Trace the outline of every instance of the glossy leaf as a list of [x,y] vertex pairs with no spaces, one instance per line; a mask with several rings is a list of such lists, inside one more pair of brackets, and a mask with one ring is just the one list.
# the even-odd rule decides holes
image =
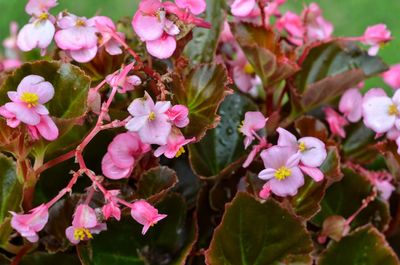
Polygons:
[[[348,218],[361,206],[362,200],[371,195],[372,191],[372,185],[367,179],[348,168],[344,168],[343,171],[344,176],[342,180],[334,184],[327,189],[326,194],[321,204],[321,210],[312,220],[313,223],[321,226],[324,220],[331,215],[339,215]],[[390,217],[387,203],[377,198],[372,202],[359,214],[351,224],[352,227],[357,227],[366,224],[370,222],[380,230],[386,230]]]
[[368,77],[375,75],[387,70],[387,66],[377,57],[372,57],[352,43],[335,41],[315,45],[308,50],[303,56],[304,60],[300,62],[302,70],[296,75],[295,80],[296,86],[298,90],[302,95],[301,103],[304,108],[308,110],[327,102],[340,95],[346,90],[356,85],[360,82]]
[[188,75],[184,77],[183,81],[176,75],[174,76],[172,85],[173,87],[173,93],[177,104],[183,104],[189,108],[189,116],[190,122],[188,126],[183,130],[186,136],[191,137],[195,136],[199,140],[202,138],[207,130],[216,127],[219,121],[219,117],[216,113],[220,104],[226,95],[228,91],[226,87],[227,83],[227,75],[225,67],[220,64],[203,64],[191,70]]
[[327,249],[318,260],[317,264],[320,265],[356,264],[369,265],[396,265],[400,264],[399,260],[386,241],[384,235],[380,233],[377,229],[371,226],[366,226],[361,228],[360,228],[343,238],[338,242],[331,242]]
[[189,58],[191,62],[204,62],[212,62],[214,58],[218,43],[220,33],[223,28],[224,17],[226,2],[225,0],[206,0],[207,8],[204,19],[212,25],[210,29],[200,28],[195,28],[193,31],[193,38],[186,47],[185,51]]
[[311,257],[309,256],[312,250],[312,245],[311,240],[304,227],[299,220],[284,209],[271,199],[263,203],[260,202],[250,195],[245,193],[239,193],[232,202],[227,207],[222,221],[215,231],[210,247],[206,253],[206,263],[209,265],[216,265],[225,264],[234,265],[251,264],[255,265],[276,264],[282,263],[289,264],[297,262],[297,264],[311,264]]

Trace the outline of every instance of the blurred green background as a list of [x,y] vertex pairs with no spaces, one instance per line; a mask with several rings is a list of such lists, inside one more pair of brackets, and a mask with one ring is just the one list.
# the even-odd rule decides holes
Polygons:
[[[399,17],[400,9],[400,0],[313,0],[288,0],[285,9],[291,9],[297,11],[301,10],[302,6],[306,3],[316,2],[322,7],[325,17],[335,25],[335,36],[357,36],[362,35],[367,26],[379,23],[383,23],[387,24],[392,33],[395,40],[381,50],[379,55],[389,64],[400,62],[400,21]],[[132,16],[135,12],[138,0],[59,0],[59,5],[51,12],[55,14],[59,11],[67,9],[75,14],[89,17],[98,14],[109,16],[114,19],[117,19],[124,16]],[[0,10],[2,11],[0,17],[0,39],[4,39],[8,34],[8,29],[10,21],[15,20],[21,25],[27,22],[29,18],[24,11],[24,7],[27,1],[23,0],[0,0]],[[381,81],[376,78],[368,83],[368,87],[377,86],[381,86]]]

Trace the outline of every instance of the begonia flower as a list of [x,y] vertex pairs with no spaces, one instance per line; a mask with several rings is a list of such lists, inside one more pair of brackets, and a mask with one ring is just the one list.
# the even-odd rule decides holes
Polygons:
[[374,25],[367,28],[363,36],[361,41],[366,45],[370,45],[372,47],[368,50],[368,54],[372,56],[376,55],[378,53],[380,46],[388,42],[392,39],[391,34],[391,32],[386,28],[388,27],[384,24],[376,24],[378,25]]
[[187,8],[192,14],[197,15],[201,14],[202,13],[206,10],[206,4],[205,0],[175,0],[176,5],[180,8],[185,9]]
[[134,62],[124,67],[120,72],[108,75],[106,78],[107,83],[112,87],[117,87],[119,92],[122,93],[126,93],[126,92],[134,90],[136,86],[139,86],[142,82],[140,78],[136,75],[129,75],[129,73],[133,68],[135,63]]
[[308,43],[309,42],[325,40],[330,38],[333,32],[333,25],[329,22],[322,16],[322,12],[319,6],[315,3],[311,3],[308,7],[304,9],[301,16],[304,22],[306,29],[306,34]]
[[115,55],[122,54],[121,44],[116,40],[113,38],[113,34],[114,34],[118,35],[123,41],[125,38],[125,34],[120,32],[116,32],[116,27],[112,20],[110,18],[103,16],[97,16],[92,18],[94,21],[95,26],[100,34],[101,34],[101,38],[99,38],[99,43],[100,41],[99,47],[100,47],[104,46],[106,51],[111,55]]
[[353,88],[348,90],[342,95],[342,96],[339,103],[339,111],[351,122],[357,122],[361,119],[362,115],[362,106],[363,98],[358,88]]
[[188,115],[189,115],[189,111],[187,107],[183,105],[175,105],[171,107],[166,113],[171,121],[176,127],[181,128],[185,127],[189,124],[189,120]]
[[167,143],[164,145],[159,146],[155,151],[154,154],[157,157],[163,155],[168,158],[171,159],[175,157],[179,157],[181,154],[185,153],[184,147],[183,146],[189,143],[194,142],[196,138],[195,137],[188,139],[186,139],[178,129],[173,129],[170,134],[168,138]]
[[346,136],[346,132],[345,132],[344,128],[348,123],[348,121],[333,109],[329,107],[328,107],[324,109],[324,112],[326,117],[326,121],[328,122],[330,130],[331,130],[332,134],[337,135],[343,138]]
[[40,122],[36,125],[28,125],[28,131],[31,136],[33,140],[39,140],[41,135],[44,139],[45,139],[49,141],[53,141],[58,138],[59,132],[58,128],[52,119],[47,115],[40,115]]
[[246,112],[245,117],[245,118],[242,125],[239,129],[240,133],[241,132],[244,136],[245,134],[244,145],[246,149],[252,142],[255,138],[255,133],[259,130],[265,127],[267,119],[264,116],[261,112]]
[[276,26],[279,30],[284,30],[289,34],[288,36],[288,40],[294,44],[298,46],[302,45],[303,44],[303,40],[306,30],[300,16],[292,12],[288,11],[277,21]]
[[395,89],[399,89],[400,87],[400,64],[395,64],[397,65],[392,65],[389,70],[384,73],[382,75],[384,82],[392,88]]
[[131,214],[132,218],[140,224],[143,225],[142,233],[143,235],[147,232],[150,227],[156,224],[167,216],[166,214],[159,214],[157,209],[144,200],[140,200],[135,202],[131,205]]

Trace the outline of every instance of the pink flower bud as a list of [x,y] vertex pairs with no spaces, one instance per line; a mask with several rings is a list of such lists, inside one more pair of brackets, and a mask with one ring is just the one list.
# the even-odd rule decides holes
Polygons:
[[142,230],[143,235],[147,232],[150,227],[154,225],[158,222],[166,217],[167,217],[167,215],[158,213],[158,210],[144,200],[141,200],[134,202],[131,207],[131,214],[132,218],[136,220],[136,221],[144,226]]
[[187,107],[183,105],[175,105],[169,109],[166,113],[171,121],[175,124],[174,125],[180,128],[186,127],[189,123],[189,119],[188,117],[189,111]]
[[114,217],[115,219],[119,221],[121,217],[121,211],[118,206],[117,204],[112,201],[110,201],[110,202],[104,205],[102,209],[103,214],[106,220],[110,218],[110,217]]

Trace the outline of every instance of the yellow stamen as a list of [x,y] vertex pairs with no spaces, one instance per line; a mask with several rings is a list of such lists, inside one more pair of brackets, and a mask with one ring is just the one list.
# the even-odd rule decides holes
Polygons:
[[154,112],[150,112],[148,117],[149,121],[151,121],[155,120],[156,116]]
[[180,147],[180,148],[176,154],[175,157],[177,158],[183,154],[185,153],[185,149],[182,147]]
[[388,113],[390,115],[398,115],[399,113],[397,106],[394,104],[393,104],[389,106]]
[[251,75],[255,73],[255,71],[251,64],[249,63],[247,63],[244,67],[243,69],[245,73]]
[[77,27],[82,27],[86,25],[85,21],[80,19],[77,19],[76,24]]
[[28,108],[35,107],[37,105],[38,105],[39,96],[37,94],[29,92],[23,92],[23,93],[20,99],[24,102],[27,103],[28,107]]
[[81,240],[92,239],[93,237],[89,230],[85,228],[76,228],[74,231],[74,238],[77,240]]
[[302,152],[303,152],[307,150],[307,148],[304,142],[300,142],[298,146],[298,147],[301,153]]
[[274,175],[277,180],[283,180],[291,175],[291,170],[288,168],[284,166],[281,167],[276,171]]
[[40,20],[47,20],[49,18],[49,14],[47,13],[43,13],[37,18]]

